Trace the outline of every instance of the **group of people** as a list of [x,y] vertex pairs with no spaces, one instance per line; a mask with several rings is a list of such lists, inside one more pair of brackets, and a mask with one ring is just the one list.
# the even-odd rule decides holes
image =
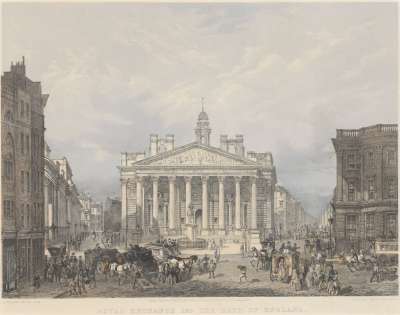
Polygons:
[[208,273],[209,277],[209,279],[215,279],[215,273],[220,256],[220,254],[217,249],[214,253],[214,257],[211,257],[206,254],[200,259],[197,260],[197,269],[199,273]]
[[162,241],[162,246],[165,248],[171,249],[176,252],[179,253],[179,245],[177,239],[167,238]]
[[[254,246],[251,250],[250,264],[257,270],[265,270],[270,272],[270,276],[272,280],[277,280],[289,284],[292,289],[296,291],[305,290],[316,288],[319,290],[326,290],[330,294],[338,294],[339,288],[338,274],[333,265],[326,262],[326,254],[322,251],[317,251],[315,245],[310,255],[306,258],[304,253],[300,253],[299,248],[296,243],[292,243],[289,241],[281,243],[278,250],[276,250],[274,241],[269,243],[261,250],[257,250]],[[241,270],[239,281],[247,278],[245,266],[237,266]]]
[[98,271],[103,273],[105,280],[117,278],[119,286],[128,283],[131,288],[135,290],[138,279],[143,277],[144,273],[144,268],[142,263],[138,262],[132,262],[126,261],[128,262],[121,263],[114,261],[110,262],[109,260],[105,260],[98,264]]
[[46,260],[44,271],[44,280],[48,282],[54,282],[63,287],[67,287],[68,295],[80,295],[86,292],[86,286],[92,287],[96,287],[96,266],[94,265],[90,266],[83,261],[82,256],[76,257],[74,253],[69,254],[59,257],[52,257]]
[[82,241],[81,238],[77,237],[78,238],[71,238],[69,242],[69,246],[70,250],[75,251],[80,251],[81,249],[81,245]]
[[221,238],[218,240],[219,244],[217,246],[217,241],[216,243],[215,239],[208,239],[207,242],[207,249],[214,250],[218,247],[221,248],[223,248],[224,244],[224,240],[225,239]]

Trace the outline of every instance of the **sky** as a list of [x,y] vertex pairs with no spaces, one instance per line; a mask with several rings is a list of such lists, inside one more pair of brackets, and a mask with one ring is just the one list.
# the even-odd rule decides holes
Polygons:
[[397,123],[397,5],[372,3],[356,4],[271,4],[96,4],[2,3],[2,71],[8,71],[11,62],[25,57],[28,78],[42,82],[43,92],[51,94],[45,109],[46,138],[54,158],[67,157],[72,167],[75,182],[80,190],[89,192],[100,201],[111,195],[119,195],[120,189],[118,166],[121,152],[144,151],[148,146],[150,133],[174,134],[177,146],[194,141],[194,128],[203,97],[212,130],[211,144],[219,147],[219,134],[243,134],[246,150],[272,152],[279,182],[301,201],[306,211],[317,216],[331,196],[336,182],[336,159],[331,140],[341,128],[358,128],[379,123]]

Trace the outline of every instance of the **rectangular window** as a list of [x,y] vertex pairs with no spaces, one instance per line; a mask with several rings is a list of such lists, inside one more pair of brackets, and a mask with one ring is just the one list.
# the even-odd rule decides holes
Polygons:
[[375,190],[376,192],[375,185],[375,178],[368,178],[368,199],[371,200],[375,199]]
[[370,168],[374,168],[375,166],[375,160],[374,153],[373,151],[369,151],[367,154],[368,167]]
[[397,225],[396,214],[387,214],[385,217],[385,238],[388,239],[396,239],[397,237]]
[[28,156],[30,152],[30,148],[29,135],[26,135],[26,149]]
[[352,169],[356,168],[355,154],[351,153],[352,154],[348,154],[347,159],[348,164],[348,168]]
[[346,216],[346,238],[350,240],[352,240],[356,238],[356,216],[354,215],[350,215]]
[[26,178],[27,192],[29,193],[31,188],[30,185],[30,178],[29,174],[30,175],[28,171],[26,174]]
[[5,160],[3,163],[4,171],[4,175],[6,179],[7,180],[12,180],[13,178],[13,162],[9,160]]
[[387,194],[388,198],[393,199],[397,197],[397,193],[396,180],[395,178],[388,178],[387,181]]
[[283,208],[284,206],[284,201],[282,200],[280,200],[279,203],[280,208]]
[[387,153],[388,158],[387,159],[387,164],[390,165],[396,165],[396,152],[393,150],[389,150]]
[[28,103],[24,104],[26,105],[26,116],[28,120],[30,115],[29,104]]
[[12,208],[12,201],[10,200],[3,200],[3,210],[4,216],[7,220],[8,219],[12,218],[13,209]]
[[24,103],[21,99],[20,106],[20,112],[22,119],[25,115],[24,114],[25,110],[24,107]]
[[349,201],[353,201],[355,200],[355,196],[354,185],[353,183],[349,183],[348,186],[348,199]]
[[25,191],[25,180],[24,171],[21,171],[21,192],[24,193]]
[[24,213],[25,209],[24,204],[21,205],[20,218],[20,223],[23,228],[25,225],[25,217]]
[[366,216],[366,238],[369,239],[373,239],[375,235],[374,230],[374,214],[372,213],[367,213]]
[[20,135],[20,146],[21,154],[24,154],[24,136],[22,132]]
[[29,226],[30,226],[31,222],[30,219],[31,221],[30,208],[30,207],[27,203],[26,208],[26,217],[27,221],[26,225]]

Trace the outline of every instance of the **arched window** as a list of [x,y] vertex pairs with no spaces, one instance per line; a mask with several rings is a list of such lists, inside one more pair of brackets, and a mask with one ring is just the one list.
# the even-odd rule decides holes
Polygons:
[[24,103],[21,99],[20,106],[20,114],[21,118],[24,118],[25,114],[25,108]]
[[3,172],[5,180],[9,181],[13,181],[14,179],[14,142],[11,134],[10,133],[6,135],[5,144],[2,154],[3,156],[3,166],[4,172]]
[[29,119],[30,113],[29,105],[30,104],[26,103],[25,104],[26,109],[25,107],[26,111],[26,118]]
[[13,114],[9,109],[5,114],[5,121],[14,122],[14,119]]

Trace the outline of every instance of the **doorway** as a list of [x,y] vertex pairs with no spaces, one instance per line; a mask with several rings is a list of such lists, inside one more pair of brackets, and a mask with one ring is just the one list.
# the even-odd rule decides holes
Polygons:
[[195,213],[195,218],[194,222],[196,226],[195,228],[196,234],[197,235],[201,235],[202,223],[202,209],[197,209]]

